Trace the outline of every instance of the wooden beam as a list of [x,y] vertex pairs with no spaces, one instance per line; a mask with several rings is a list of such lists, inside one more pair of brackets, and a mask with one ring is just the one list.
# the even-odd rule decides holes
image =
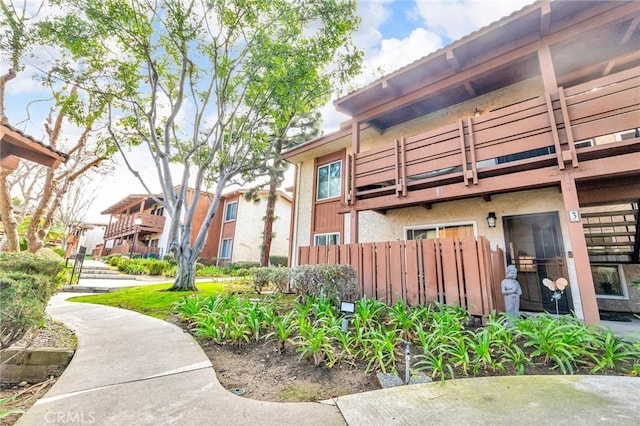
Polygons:
[[547,35],[549,31],[551,22],[551,10],[550,6],[548,2],[543,2],[540,6],[541,17],[540,18],[540,36],[543,37]]
[[395,86],[387,79],[385,79],[381,81],[381,86],[383,90],[388,92],[392,94],[395,98],[401,95],[401,91]]
[[427,210],[431,210],[433,205],[432,203],[423,203],[421,204],[419,205]]
[[594,285],[590,267],[590,263],[585,235],[583,230],[582,223],[579,217],[575,220],[571,220],[571,212],[580,212],[580,206],[574,177],[569,174],[565,174],[561,180],[562,193],[565,211],[563,212],[566,218],[575,268],[577,281],[577,287],[579,291],[583,317],[586,325],[598,324],[600,320]]
[[19,165],[19,157],[12,155],[7,155],[9,156],[4,156],[0,157],[0,168],[8,169],[11,170],[15,170]]
[[483,194],[482,197],[485,202],[491,202],[492,198],[491,199],[491,194]]
[[0,159],[11,156],[15,156],[53,168],[55,168],[62,162],[63,158],[60,156],[48,150],[46,152],[31,149],[31,146],[20,145],[3,142],[1,151],[0,149]]
[[465,88],[470,96],[475,97],[477,96],[475,90],[469,81],[465,81],[463,84]]
[[621,46],[625,45],[630,39],[633,34],[637,28],[640,22],[640,18],[636,17],[635,17],[630,24],[622,38],[620,42]]
[[451,68],[455,71],[459,71],[461,68],[461,66],[452,49],[448,49],[446,52],[445,56],[446,60]]

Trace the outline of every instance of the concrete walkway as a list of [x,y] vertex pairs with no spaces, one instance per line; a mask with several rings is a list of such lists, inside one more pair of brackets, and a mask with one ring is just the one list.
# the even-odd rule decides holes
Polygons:
[[20,419],[18,425],[75,424],[116,425],[342,425],[456,425],[582,425],[603,424],[636,426],[640,424],[640,378],[597,376],[533,376],[477,378],[399,387],[340,397],[335,402],[315,403],[277,403],[256,401],[233,395],[220,385],[208,358],[191,336],[172,324],[126,310],[97,305],[69,302],[64,300],[79,293],[63,293],[53,297],[47,311],[53,318],[64,323],[78,334],[78,349],[70,365],[49,392]]
[[126,310],[97,305],[69,302],[63,299],[79,294],[62,293],[53,298],[48,309],[49,315],[76,331],[78,338],[78,349],[71,363],[49,392],[34,405],[19,421],[18,425],[73,424],[116,425],[272,425],[276,424],[317,425],[344,425],[344,420],[335,406],[318,403],[275,403],[249,400],[229,393],[218,382],[210,361],[193,338],[172,324]]

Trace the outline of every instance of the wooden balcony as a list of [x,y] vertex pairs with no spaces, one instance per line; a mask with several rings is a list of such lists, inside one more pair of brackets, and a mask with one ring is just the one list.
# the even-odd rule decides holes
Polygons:
[[123,217],[109,225],[105,231],[104,238],[106,240],[129,236],[136,233],[136,226],[135,222],[136,218],[140,218],[142,221],[137,230],[139,235],[151,233],[159,233],[163,232],[165,221],[165,217],[143,213]]
[[118,253],[127,255],[131,253],[136,254],[140,256],[145,256],[152,255],[159,256],[160,252],[160,247],[146,247],[141,243],[137,243],[132,248],[132,244],[128,243],[125,243],[112,247],[109,254],[116,254]]
[[[525,100],[480,116],[461,119],[456,123],[414,136],[398,139],[394,143],[352,155],[347,156],[345,205],[358,210],[384,210],[390,208],[421,204],[429,205],[433,202],[552,185],[558,183],[564,170],[581,170],[585,178],[597,177],[599,173],[640,173],[640,139],[636,133],[626,140],[616,140],[616,134],[640,127],[640,66],[566,89],[560,87],[558,97],[543,96]],[[600,167],[582,165],[595,161],[601,163]]]

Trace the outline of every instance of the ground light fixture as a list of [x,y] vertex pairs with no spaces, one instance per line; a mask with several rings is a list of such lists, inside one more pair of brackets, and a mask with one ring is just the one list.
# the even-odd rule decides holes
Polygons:
[[340,311],[344,316],[342,320],[342,329],[345,334],[348,330],[348,326],[349,320],[353,315],[355,311],[355,302],[341,301],[340,307]]
[[489,212],[487,218],[487,223],[489,228],[495,228],[496,226],[497,219],[496,214],[495,212]]

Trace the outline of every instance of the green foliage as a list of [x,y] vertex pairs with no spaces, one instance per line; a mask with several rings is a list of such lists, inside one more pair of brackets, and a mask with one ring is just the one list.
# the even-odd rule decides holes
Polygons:
[[322,264],[318,265],[302,265],[291,269],[291,288],[299,295],[313,295],[318,297],[331,299],[336,304],[342,300],[353,300],[356,293],[356,276],[355,271],[351,265],[335,265]]
[[[52,81],[65,81],[99,95],[118,119],[109,120],[109,146],[127,144],[140,145],[148,149],[166,194],[173,190],[174,183],[186,182],[190,176],[197,184],[196,193],[214,182],[221,189],[238,179],[249,181],[264,174],[272,158],[275,142],[285,135],[294,119],[326,103],[333,92],[359,73],[363,53],[353,45],[352,36],[359,23],[355,2],[334,0],[268,1],[194,1],[163,0],[152,4],[128,0],[84,0],[57,0],[57,4],[65,13],[48,19],[40,25],[43,42],[63,48],[68,54],[58,59],[50,77]],[[208,229],[194,229],[192,221],[197,203],[184,190],[161,200],[178,223],[172,244],[178,245],[179,265],[190,265],[200,254]],[[62,104],[71,114],[82,100],[68,96]],[[190,117],[190,125],[182,128],[177,119],[185,115]],[[169,167],[171,162],[184,164],[183,174]],[[86,69],[101,71],[98,76],[86,76]],[[196,234],[195,238],[181,238]]]
[[0,270],[4,271],[21,272],[26,274],[39,275],[43,275],[51,277],[55,277],[63,268],[62,259],[54,254],[55,257],[52,260],[50,254],[44,253],[33,254],[25,252],[0,252]]
[[288,265],[288,257],[286,256],[277,256],[273,255],[275,256],[269,256],[269,263],[271,266],[280,267],[287,267]]
[[[0,273],[0,349],[7,347],[24,336],[27,331],[44,323],[46,306],[56,287],[55,281],[52,277],[41,274],[27,273],[20,271],[6,272],[3,269]],[[33,265],[29,264],[25,269],[32,270]]]
[[65,249],[57,247],[56,247],[52,249],[55,253],[61,257],[64,257],[65,253]]
[[200,298],[226,292],[231,288],[230,284],[224,283],[199,283],[199,292],[184,292],[166,291],[171,283],[162,283],[164,284],[147,285],[138,287],[126,288],[113,292],[109,293],[75,297],[68,300],[86,303],[92,303],[99,304],[127,309],[158,318],[163,319],[167,319],[170,315],[172,306],[186,296],[197,294]]
[[251,269],[251,274],[253,278],[253,283],[255,291],[260,294],[264,288],[270,285],[274,287],[279,292],[284,293],[287,289],[290,277],[290,271],[288,268],[278,267],[260,267]]
[[3,408],[12,402],[16,398],[18,394],[16,393],[0,399],[0,419],[8,416],[14,414],[22,414],[26,412],[21,409]]

